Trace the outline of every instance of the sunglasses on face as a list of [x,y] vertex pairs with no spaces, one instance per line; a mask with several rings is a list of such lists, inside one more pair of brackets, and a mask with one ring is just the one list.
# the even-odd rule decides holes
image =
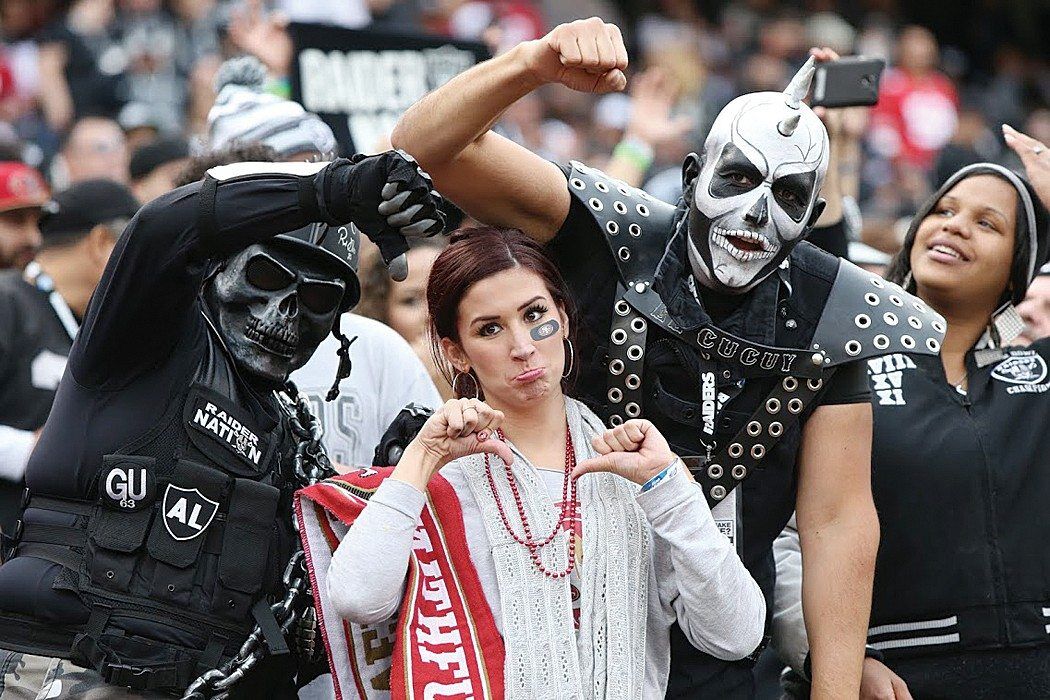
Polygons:
[[[274,292],[286,289],[296,283],[299,279],[297,275],[270,256],[261,253],[252,257],[248,262],[245,269],[246,279],[254,287],[263,291]],[[304,279],[298,282],[296,290],[297,296],[308,309],[317,314],[327,314],[337,309],[344,293],[343,285],[333,282],[319,281]]]

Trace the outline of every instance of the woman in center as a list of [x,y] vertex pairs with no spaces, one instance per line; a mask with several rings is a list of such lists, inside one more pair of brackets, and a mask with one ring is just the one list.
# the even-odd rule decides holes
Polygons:
[[564,394],[572,369],[573,310],[564,281],[539,246],[519,231],[483,227],[455,236],[433,264],[426,293],[436,361],[444,368],[457,395],[428,420],[392,472],[375,491],[339,545],[327,574],[332,609],[354,624],[371,624],[406,613],[403,601],[413,542],[431,479],[439,471],[458,497],[469,557],[503,641],[503,690],[508,698],[663,698],[669,669],[669,628],[676,620],[696,647],[726,661],[741,659],[755,651],[764,635],[765,603],[761,591],[715,523],[701,491],[662,436],[647,420],[631,420],[609,431],[587,407]]

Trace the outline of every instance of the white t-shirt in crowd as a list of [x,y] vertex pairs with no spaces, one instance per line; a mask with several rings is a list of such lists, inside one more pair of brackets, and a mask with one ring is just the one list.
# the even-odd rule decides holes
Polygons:
[[305,366],[292,374],[291,379],[309,399],[316,415],[321,418],[324,429],[324,442],[331,460],[337,465],[356,466],[371,465],[375,448],[383,434],[403,407],[412,402],[435,408],[441,404],[440,396],[426,369],[408,343],[396,332],[380,322],[348,312],[341,317],[342,333],[350,339],[357,338],[350,347],[352,366],[351,376],[340,383],[340,395],[332,402],[326,402],[324,398],[333,382],[337,371],[339,341],[333,336],[328,336]]
[[371,22],[371,14],[365,0],[280,0],[278,7],[289,20],[299,22],[328,24],[351,28],[363,27]]

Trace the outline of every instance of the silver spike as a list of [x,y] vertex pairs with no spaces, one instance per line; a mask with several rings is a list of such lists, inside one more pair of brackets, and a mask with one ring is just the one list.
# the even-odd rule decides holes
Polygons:
[[780,134],[786,137],[791,136],[800,123],[800,113],[794,113],[779,122],[777,127]]
[[789,108],[795,109],[799,109],[801,102],[806,96],[809,90],[815,70],[815,58],[811,56],[799,70],[792,79],[784,91],[785,103]]

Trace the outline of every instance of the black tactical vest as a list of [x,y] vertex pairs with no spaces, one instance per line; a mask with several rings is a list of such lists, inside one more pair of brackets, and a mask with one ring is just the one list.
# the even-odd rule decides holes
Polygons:
[[[71,639],[29,620],[18,622],[17,646],[40,654],[62,656],[100,671],[107,682],[145,689],[181,689],[199,675],[235,654],[257,622],[265,628],[273,619],[266,596],[279,593],[282,572],[297,545],[290,507],[294,484],[287,478],[294,450],[289,428],[274,397],[265,397],[268,416],[248,408],[253,402],[210,322],[206,350],[189,385],[177,395],[155,427],[103,459],[86,501],[30,496],[26,508],[36,516],[23,527],[16,553],[48,559],[65,567],[54,587],[73,590],[90,609],[89,620]],[[46,525],[48,513],[76,516],[77,527]],[[0,618],[0,631],[16,621]]]

